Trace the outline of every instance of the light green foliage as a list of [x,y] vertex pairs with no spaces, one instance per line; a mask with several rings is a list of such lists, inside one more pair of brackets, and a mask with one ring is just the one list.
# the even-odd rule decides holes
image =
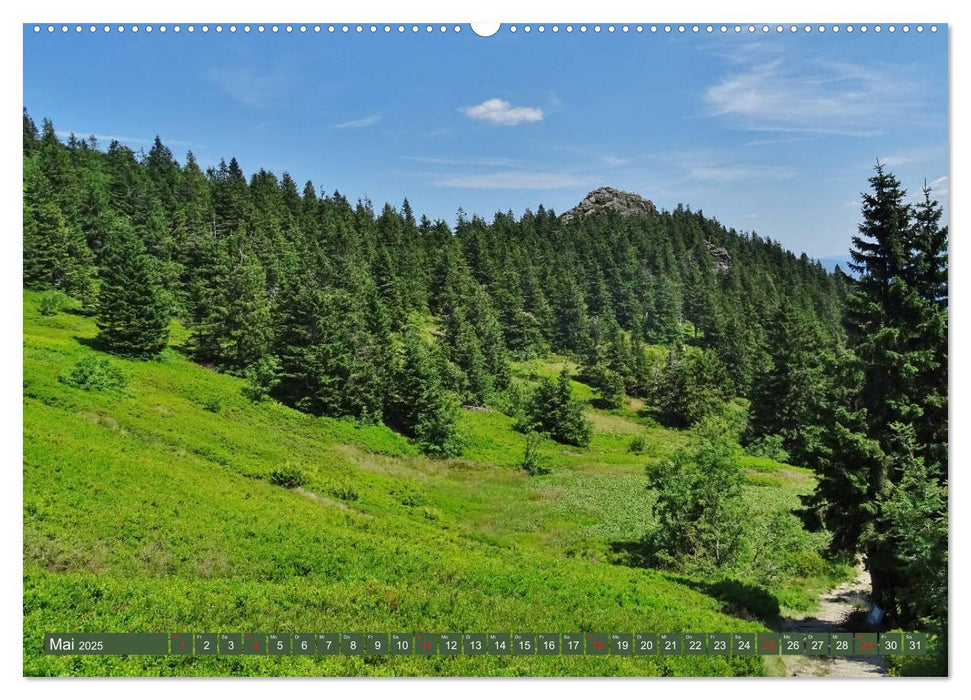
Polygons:
[[546,465],[546,460],[541,453],[540,447],[543,441],[542,437],[536,433],[530,432],[526,437],[522,467],[525,472],[532,476],[539,476],[550,473],[550,468]]
[[[590,452],[565,454],[550,441],[542,447],[555,471],[529,479],[518,466],[524,439],[501,413],[462,411],[462,430],[472,441],[461,460],[427,460],[411,442],[385,427],[307,415],[275,402],[253,403],[241,395],[244,380],[201,368],[170,348],[157,363],[112,360],[134,376],[125,396],[67,390],[56,378],[89,352],[77,339],[91,339],[96,331],[91,320],[70,314],[47,319],[37,312],[38,295],[28,292],[25,308],[24,519],[24,673],[30,675],[728,675],[761,673],[758,659],[466,657],[433,660],[381,657],[368,664],[354,657],[265,659],[256,658],[52,657],[37,653],[43,633],[51,629],[103,630],[214,629],[503,629],[514,619],[531,628],[629,629],[632,617],[654,629],[765,629],[757,623],[724,615],[720,601],[660,574],[565,556],[567,547],[626,535],[643,527],[641,459],[625,451],[633,434],[656,431],[658,444],[681,439],[678,434],[609,416],[616,432],[592,440]],[[299,491],[272,485],[273,471],[297,467],[307,480]],[[220,397],[223,410],[211,414],[201,407],[209,397]]]
[[61,381],[69,386],[88,391],[114,391],[124,388],[127,384],[127,376],[123,371],[112,363],[109,359],[90,354],[76,362],[69,373],[61,377]]
[[280,366],[278,360],[273,355],[261,358],[247,368],[245,374],[246,384],[242,390],[243,395],[255,402],[266,400],[280,382],[279,375]]
[[759,457],[763,457],[780,462],[785,462],[789,460],[789,454],[784,448],[782,435],[765,435],[755,440],[746,446],[746,453],[752,456]]
[[737,460],[738,448],[728,435],[709,432],[700,435],[697,444],[690,450],[679,450],[670,458],[648,468],[649,487],[657,492],[654,513],[658,526],[648,537],[645,543],[649,559],[661,565],[674,566],[702,572],[733,565],[742,548],[748,514],[742,494],[744,479]]
[[44,316],[53,316],[69,307],[71,299],[61,292],[53,290],[44,293],[41,297],[39,305],[39,312]]

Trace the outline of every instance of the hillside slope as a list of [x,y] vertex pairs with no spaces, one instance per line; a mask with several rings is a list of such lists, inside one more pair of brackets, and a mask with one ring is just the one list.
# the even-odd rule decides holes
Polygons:
[[[684,440],[682,435],[639,420],[634,412],[590,412],[597,433],[589,450],[570,450],[550,442],[545,448],[556,469],[549,477],[529,478],[517,466],[524,441],[502,414],[467,411],[461,421],[467,448],[462,459],[438,461],[419,456],[413,446],[387,428],[309,416],[272,402],[253,404],[241,395],[242,381],[189,362],[176,347],[185,334],[173,326],[173,344],[157,362],[110,361],[130,375],[127,387],[114,393],[75,390],[61,381],[79,359],[93,353],[94,321],[69,312],[46,318],[37,312],[38,294],[27,292],[24,310],[24,669],[26,675],[727,675],[760,673],[761,661],[718,657],[562,658],[256,658],[48,657],[39,652],[45,631],[740,631],[764,629],[759,623],[726,616],[724,602],[699,592],[710,588],[657,572],[611,565],[601,560],[609,542],[641,535],[649,517],[643,478],[644,465]],[[270,473],[285,466],[300,468],[309,481],[294,491],[271,484]],[[809,477],[787,468],[752,488],[762,494],[795,478],[801,490]],[[632,434],[648,438],[648,456],[632,455],[625,450]],[[536,369],[520,365],[516,370],[527,377]]]

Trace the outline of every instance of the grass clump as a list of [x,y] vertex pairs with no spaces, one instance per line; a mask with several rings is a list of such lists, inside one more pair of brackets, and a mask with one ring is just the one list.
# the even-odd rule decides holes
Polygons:
[[270,474],[270,482],[275,485],[290,489],[302,487],[308,483],[307,478],[301,470],[295,467],[289,466],[285,466],[279,469],[273,470]]

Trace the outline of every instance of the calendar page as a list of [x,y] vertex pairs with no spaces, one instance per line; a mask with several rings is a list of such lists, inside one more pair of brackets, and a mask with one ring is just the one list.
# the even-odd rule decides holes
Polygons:
[[406,8],[380,22],[327,22],[325,7],[308,8],[307,21],[234,22],[231,11],[206,22],[116,22],[80,7],[62,20],[23,23],[22,260],[23,676],[68,677],[876,677],[948,675],[948,418],[949,28],[947,22],[509,22],[404,21]]

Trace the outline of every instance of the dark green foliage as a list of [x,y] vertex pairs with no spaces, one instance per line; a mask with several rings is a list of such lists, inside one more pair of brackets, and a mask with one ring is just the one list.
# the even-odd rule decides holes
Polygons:
[[[178,316],[191,331],[187,347],[197,359],[224,371],[253,377],[252,396],[272,396],[308,412],[372,422],[385,417],[395,394],[394,348],[411,314],[419,314],[435,332],[441,352],[433,352],[440,384],[468,405],[502,404],[510,377],[509,358],[538,358],[552,348],[583,363],[582,378],[595,378],[603,405],[620,406],[624,395],[660,400],[662,413],[679,425],[693,422],[731,394],[749,395],[766,364],[766,323],[781,300],[794,300],[808,320],[832,334],[845,286],[807,258],[798,258],[771,240],[738,233],[685,207],[647,217],[592,216],[564,223],[542,206],[519,217],[497,212],[492,221],[461,215],[453,231],[446,223],[416,216],[410,205],[374,207],[370,201],[351,202],[337,191],[327,197],[309,181],[301,190],[289,175],[257,170],[248,181],[239,162],[231,157],[204,172],[190,152],[182,163],[158,137],[147,153],[137,153],[115,141],[102,149],[95,140],[60,139],[49,121],[39,131],[25,112],[23,130],[24,167],[25,285],[64,291],[92,308],[99,276],[111,289],[112,230],[126,225],[145,252],[136,259],[153,289],[151,306]],[[689,341],[707,350],[699,374],[716,389],[686,381],[687,395],[663,392],[642,344],[646,341],[679,344],[690,323]],[[732,261],[728,269],[715,269],[709,251],[712,245],[726,249]],[[278,373],[255,371],[271,355],[279,361]],[[121,320],[105,332],[106,340],[123,332]],[[161,316],[151,313],[141,317],[157,330]],[[137,350],[137,354],[156,352],[158,342]],[[923,219],[933,225],[933,207]],[[926,237],[928,248],[943,248]]]
[[654,400],[663,420],[672,426],[687,427],[717,412],[732,395],[731,384],[724,367],[716,355],[711,351],[692,352],[688,353],[677,347],[671,350],[666,364],[659,377],[654,394]]
[[693,450],[680,450],[671,458],[647,469],[649,487],[657,493],[653,511],[659,527],[648,535],[644,543],[650,561],[659,566],[674,566],[691,570],[702,570],[731,566],[743,548],[747,515],[742,495],[743,475],[737,462],[738,447],[727,434],[711,431],[701,437]]
[[415,324],[409,324],[404,331],[402,346],[394,376],[394,393],[388,404],[386,419],[388,424],[415,439],[426,453],[444,457],[454,456],[462,452],[456,429],[457,401],[441,384],[437,363],[420,330]]
[[98,340],[106,350],[118,355],[141,358],[157,357],[168,343],[169,312],[155,274],[151,259],[127,222],[117,219],[102,251],[101,282],[98,298],[97,318],[100,331]]
[[261,358],[245,370],[246,385],[243,391],[244,395],[252,401],[259,402],[268,398],[279,384],[279,363],[275,357],[269,356]]
[[544,378],[534,392],[526,408],[524,418],[520,425],[524,432],[534,431],[547,434],[553,439],[561,443],[584,447],[589,444],[592,433],[592,427],[583,415],[583,404],[572,396],[569,371],[564,368],[556,379]]
[[898,477],[894,483],[888,483],[878,498],[877,516],[869,523],[862,536],[865,546],[876,551],[893,551],[893,559],[886,564],[893,566],[900,619],[908,623],[920,625],[939,624],[948,619],[948,531],[947,490],[927,468],[922,457],[917,456],[918,447],[913,426],[894,423],[890,428],[894,435],[893,451],[890,457]]
[[[824,405],[824,432],[812,463],[821,476],[815,493],[808,499],[806,517],[810,524],[825,526],[833,532],[833,549],[848,554],[863,552],[873,583],[873,598],[897,624],[914,625],[927,618],[946,630],[946,587],[939,584],[946,576],[946,498],[947,308],[942,283],[946,278],[946,232],[938,228],[939,209],[927,192],[915,215],[899,182],[879,164],[870,180],[871,192],[863,194],[863,221],[854,240],[852,267],[859,275],[847,299],[846,326],[849,351],[839,358],[837,380]],[[923,524],[904,530],[920,517]],[[926,582],[922,597],[915,588]]]
[[301,487],[307,484],[307,478],[300,469],[292,466],[285,466],[270,473],[270,483],[286,488],[293,489]]
[[628,451],[634,454],[638,454],[639,455],[645,453],[647,449],[647,441],[642,437],[639,436],[632,439],[628,447]]
[[128,379],[125,373],[106,358],[93,355],[88,355],[77,362],[66,376],[62,376],[61,381],[70,386],[88,391],[114,391],[124,388],[127,384]]
[[309,280],[285,290],[278,319],[277,350],[280,366],[278,392],[284,400],[307,412],[333,416],[350,416],[367,422],[380,419],[384,411],[384,375],[380,361],[382,349],[378,347],[381,341],[368,327],[366,310],[362,308],[360,299],[343,290],[325,291]]
[[818,443],[822,420],[819,410],[824,402],[831,376],[827,362],[827,356],[820,330],[813,327],[804,314],[789,304],[782,304],[770,322],[768,336],[769,368],[753,383],[750,434],[753,443],[768,437],[778,438],[781,442],[780,447],[792,455],[797,463],[802,464],[809,460]]
[[31,161],[24,162],[23,278],[25,286],[41,289],[57,289],[89,304],[93,298],[94,257],[80,228],[66,216],[54,200],[53,188],[41,170]]
[[200,321],[194,325],[191,343],[196,356],[200,361],[214,364],[227,371],[239,372],[259,361],[270,349],[273,341],[270,303],[266,288],[266,277],[263,267],[254,255],[234,244],[221,251],[201,300]]

